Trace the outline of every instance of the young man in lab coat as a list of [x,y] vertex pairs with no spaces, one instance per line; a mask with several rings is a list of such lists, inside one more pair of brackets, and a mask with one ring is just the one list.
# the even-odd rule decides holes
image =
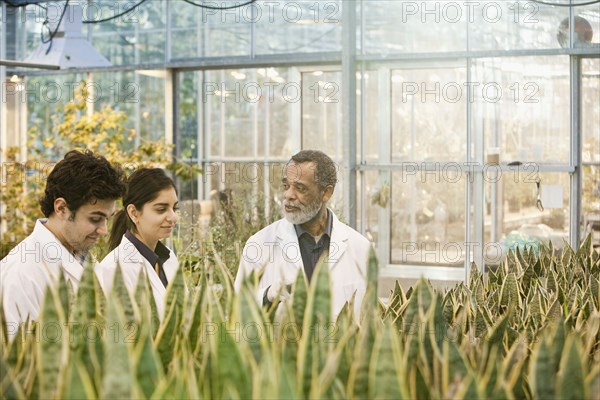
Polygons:
[[332,294],[332,316],[337,316],[346,302],[356,293],[354,304],[354,311],[357,316],[366,290],[366,276],[368,256],[371,245],[369,241],[355,230],[339,221],[331,209],[327,208],[327,203],[333,194],[337,178],[336,166],[328,156],[321,151],[305,150],[293,156],[286,166],[282,181],[284,218],[266,227],[251,237],[245,244],[234,286],[236,290],[240,289],[244,278],[253,270],[265,269],[259,283],[256,298],[261,304],[266,305],[279,301],[289,296],[285,288],[295,281],[299,273],[304,273],[310,282],[319,256],[327,252]]
[[41,211],[47,218],[37,220],[33,232],[8,253],[0,262],[0,294],[2,298],[8,337],[12,340],[17,332],[18,326],[28,320],[38,321],[46,290],[50,285],[55,286],[61,272],[77,291],[87,253],[96,243],[100,237],[107,234],[107,220],[115,212],[116,200],[121,197],[125,190],[124,175],[120,168],[113,167],[105,158],[88,151],[82,152],[74,150],[67,153],[61,161],[57,163],[47,178],[44,196],[40,200]]

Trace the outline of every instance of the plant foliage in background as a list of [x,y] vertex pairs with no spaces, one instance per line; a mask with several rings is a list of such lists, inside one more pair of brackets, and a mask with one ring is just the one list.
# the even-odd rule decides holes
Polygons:
[[19,148],[10,148],[5,151],[7,168],[2,169],[0,201],[5,207],[0,216],[0,223],[6,222],[6,233],[0,253],[0,260],[17,243],[26,237],[32,230],[36,219],[42,217],[38,202],[44,190],[46,178],[56,162],[72,149],[84,150],[88,149],[103,156],[112,163],[120,166],[128,173],[140,167],[155,167],[168,168],[183,179],[190,179],[200,172],[196,167],[171,161],[172,146],[160,141],[145,141],[141,137],[139,146],[134,148],[133,143],[139,133],[124,128],[127,117],[123,112],[114,110],[108,105],[88,116],[86,99],[90,98],[86,90],[85,82],[82,82],[72,101],[61,107],[53,118],[53,127],[50,133],[39,132],[36,126],[30,129],[27,147],[29,151],[26,161],[19,158]]
[[[406,292],[397,284],[386,307],[376,299],[378,266],[374,256],[369,260],[367,292],[360,316],[353,319],[346,306],[333,324],[331,320],[329,277],[327,265],[320,262],[310,286],[301,274],[293,287],[291,299],[268,311],[259,307],[252,296],[257,277],[252,275],[236,295],[229,280],[225,278],[219,290],[207,275],[187,294],[181,269],[167,289],[165,319],[159,324],[147,279],[143,275],[133,296],[129,296],[118,270],[112,292],[105,300],[90,265],[85,270],[78,293],[74,294],[61,278],[58,290],[47,293],[38,326],[21,330],[13,343],[6,342],[6,330],[0,343],[0,391],[2,398],[257,398],[299,399],[304,398],[361,399],[446,398],[461,399],[484,398],[600,398],[600,257],[588,237],[577,252],[568,248],[558,255],[551,247],[540,250],[537,257],[532,250],[512,252],[495,272],[483,277],[475,267],[467,285],[460,284],[442,293],[423,280]],[[227,267],[217,262],[213,268],[226,271]]]

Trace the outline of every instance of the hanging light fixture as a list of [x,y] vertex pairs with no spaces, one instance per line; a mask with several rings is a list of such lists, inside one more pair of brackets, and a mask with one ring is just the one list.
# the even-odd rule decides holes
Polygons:
[[50,33],[50,38],[39,46],[33,53],[24,60],[25,63],[52,65],[57,65],[60,69],[79,68],[106,67],[112,64],[92,46],[86,39],[82,31],[82,22],[83,12],[81,6],[77,3],[71,4],[67,1],[62,12],[62,17],[54,24],[49,23]]

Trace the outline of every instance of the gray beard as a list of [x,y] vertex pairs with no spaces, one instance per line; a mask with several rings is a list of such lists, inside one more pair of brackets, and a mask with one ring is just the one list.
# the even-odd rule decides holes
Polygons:
[[[285,207],[286,203],[284,202],[282,209],[282,213],[289,222],[296,225],[300,225],[310,221],[319,213],[323,204],[317,201],[316,201],[306,206],[300,206],[300,210],[296,212],[292,213],[286,212]],[[289,205],[297,206],[294,204],[288,204]]]

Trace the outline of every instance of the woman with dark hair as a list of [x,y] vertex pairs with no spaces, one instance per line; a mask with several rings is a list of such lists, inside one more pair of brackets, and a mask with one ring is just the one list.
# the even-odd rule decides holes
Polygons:
[[162,320],[164,312],[164,300],[168,283],[174,277],[178,267],[177,255],[160,241],[170,236],[177,221],[178,200],[175,185],[161,168],[143,168],[134,172],[127,181],[127,189],[123,201],[123,209],[116,214],[109,240],[109,247],[111,251],[97,267],[97,275],[106,294],[111,290],[117,265],[120,265],[125,284],[132,295],[135,291],[141,270],[148,276],[159,316]]

